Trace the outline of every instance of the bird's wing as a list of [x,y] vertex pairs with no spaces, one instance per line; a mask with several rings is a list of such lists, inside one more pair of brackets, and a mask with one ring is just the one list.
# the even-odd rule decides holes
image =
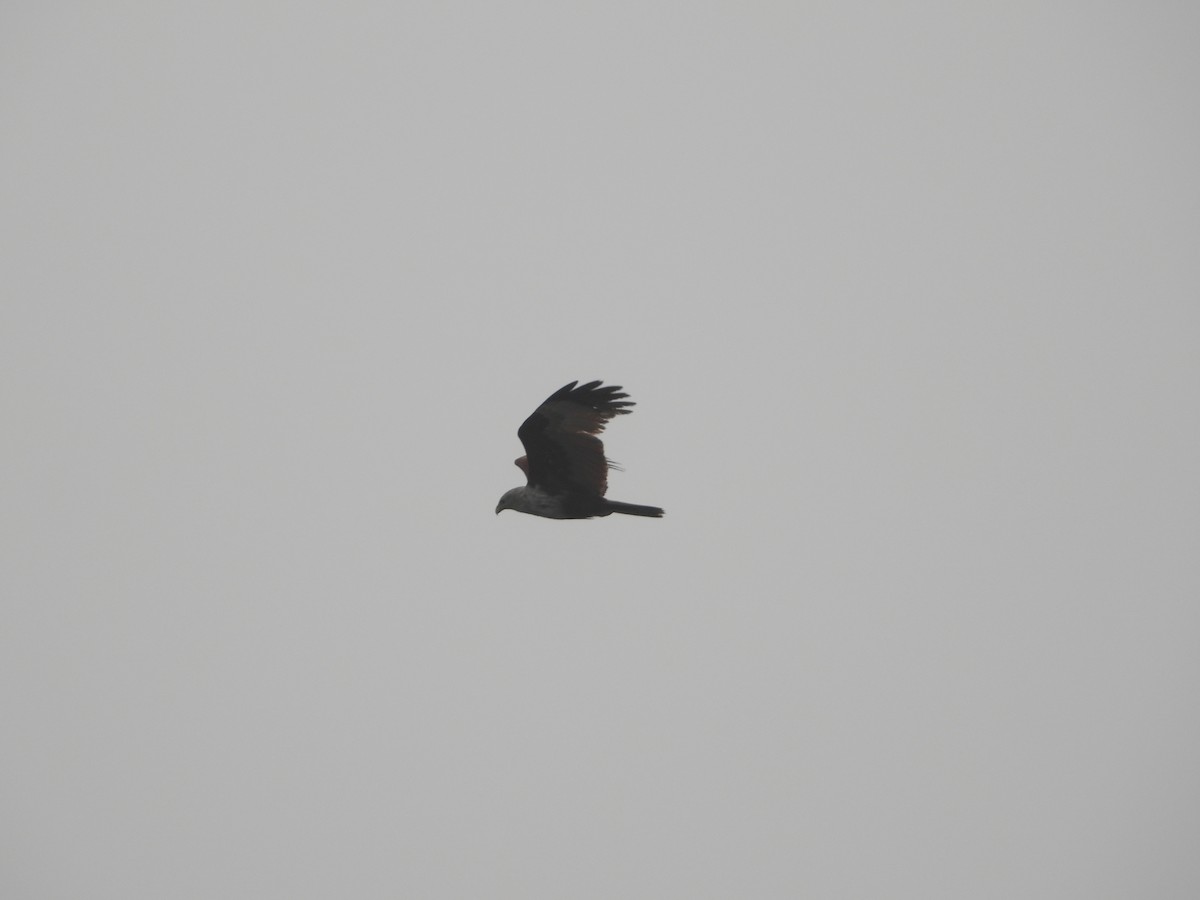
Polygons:
[[568,490],[586,491],[602,497],[606,491],[609,462],[604,455],[602,442],[597,436],[615,415],[627,414],[633,404],[619,386],[603,386],[599,380],[576,387],[577,382],[570,383],[547,398],[521,426],[518,435],[526,450],[528,483],[556,493]]

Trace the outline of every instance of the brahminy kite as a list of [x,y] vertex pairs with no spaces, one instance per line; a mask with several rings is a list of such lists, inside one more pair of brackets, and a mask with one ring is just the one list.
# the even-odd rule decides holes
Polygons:
[[660,508],[606,500],[607,473],[612,464],[604,455],[602,441],[597,437],[614,416],[629,413],[633,404],[619,386],[603,386],[600,380],[579,386],[574,381],[549,396],[519,428],[518,435],[527,453],[514,462],[527,475],[527,485],[509,490],[501,497],[495,513],[508,509],[548,518],[575,519],[607,516],[613,513],[660,518],[665,512]]

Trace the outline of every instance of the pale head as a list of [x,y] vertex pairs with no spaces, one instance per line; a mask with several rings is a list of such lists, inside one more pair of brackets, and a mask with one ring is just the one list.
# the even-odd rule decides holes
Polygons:
[[524,501],[525,486],[513,488],[504,493],[500,499],[495,510],[497,515],[501,510],[510,509],[520,511],[524,511]]

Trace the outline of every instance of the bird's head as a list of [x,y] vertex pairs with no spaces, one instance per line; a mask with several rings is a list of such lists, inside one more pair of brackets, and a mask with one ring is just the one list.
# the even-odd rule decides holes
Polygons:
[[524,487],[516,487],[507,491],[500,499],[495,510],[496,514],[505,509],[519,510],[522,508],[520,502],[524,491]]

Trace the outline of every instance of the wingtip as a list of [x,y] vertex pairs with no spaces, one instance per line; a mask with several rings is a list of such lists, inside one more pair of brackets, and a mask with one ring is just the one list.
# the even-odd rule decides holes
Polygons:
[[628,399],[629,395],[621,385],[604,385],[601,380],[595,380],[579,386],[569,392],[570,398],[584,403],[596,409],[601,409],[614,414],[627,414],[635,402]]

